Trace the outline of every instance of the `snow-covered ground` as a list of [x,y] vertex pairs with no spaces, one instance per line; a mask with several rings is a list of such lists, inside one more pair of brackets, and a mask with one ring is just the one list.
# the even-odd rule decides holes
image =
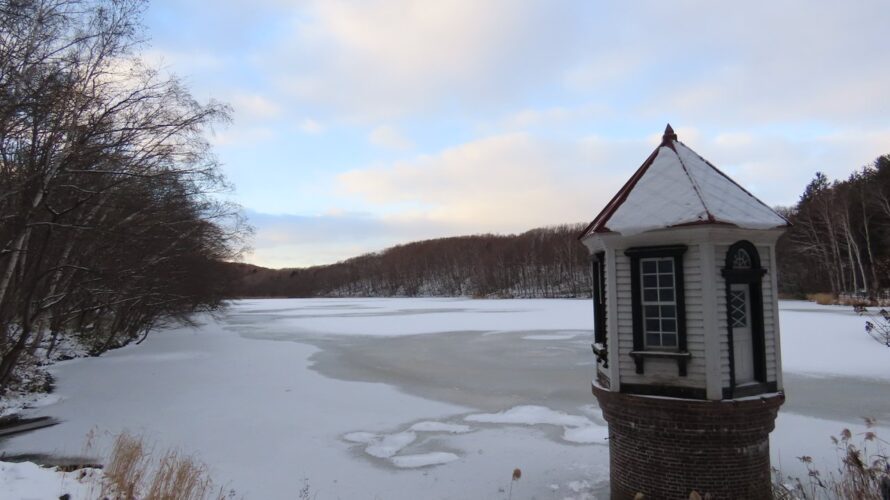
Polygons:
[[[295,498],[307,480],[312,498],[505,498],[514,468],[522,469],[522,478],[512,484],[512,498],[606,498],[608,471],[606,429],[589,389],[594,367],[590,352],[591,306],[588,300],[353,299],[240,300],[218,318],[204,318],[201,327],[159,330],[141,345],[113,351],[99,358],[73,360],[56,364],[58,402],[29,411],[27,416],[52,415],[64,421],[59,425],[0,442],[0,454],[41,453],[79,457],[88,432],[98,429],[97,452],[110,445],[109,437],[123,430],[142,434],[160,449],[176,447],[210,464],[212,475],[247,498]],[[773,462],[790,474],[804,471],[794,457],[806,454],[835,463],[830,437],[845,427],[861,428],[860,415],[890,421],[890,351],[865,336],[862,320],[846,308],[823,307],[801,302],[780,303],[787,401],[772,437]]]

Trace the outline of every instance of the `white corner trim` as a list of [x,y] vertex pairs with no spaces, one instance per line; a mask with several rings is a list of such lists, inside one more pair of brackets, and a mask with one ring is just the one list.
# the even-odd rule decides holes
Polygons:
[[713,243],[704,242],[699,244],[702,281],[703,309],[703,322],[705,338],[706,397],[710,400],[722,400],[722,375],[721,371],[720,332],[718,331],[717,302],[715,247]]
[[620,392],[620,359],[618,323],[618,309],[616,284],[617,280],[616,261],[617,251],[613,248],[607,248],[605,252],[606,291],[607,329],[607,334],[609,366],[610,390],[614,392]]
[[776,258],[775,244],[769,245],[770,263],[770,267],[769,271],[770,277],[770,285],[772,288],[772,304],[774,321],[773,322],[773,339],[776,362],[776,382],[778,391],[783,391],[783,378],[780,333],[780,320],[778,302],[778,287],[777,283],[778,265]]

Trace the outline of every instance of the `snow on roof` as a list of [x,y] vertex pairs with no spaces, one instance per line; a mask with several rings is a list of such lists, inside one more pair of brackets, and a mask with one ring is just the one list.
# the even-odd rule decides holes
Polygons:
[[750,229],[769,229],[788,225],[788,221],[677,139],[673,129],[668,125],[660,145],[585,230],[582,237],[594,232],[616,232],[629,235],[657,229],[696,224],[728,224]]

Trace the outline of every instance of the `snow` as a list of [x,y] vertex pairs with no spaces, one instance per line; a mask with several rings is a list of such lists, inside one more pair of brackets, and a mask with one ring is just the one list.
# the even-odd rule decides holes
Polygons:
[[780,306],[780,324],[782,339],[782,362],[784,371],[818,377],[839,376],[869,378],[890,381],[890,349],[884,348],[865,333],[864,328],[866,318],[858,315],[850,306],[823,306],[803,301],[781,301]]
[[382,436],[378,439],[373,440],[369,446],[365,450],[366,453],[372,456],[380,458],[388,458],[392,457],[401,450],[415,441],[417,437],[414,432],[401,432],[395,434]]
[[472,431],[472,428],[466,425],[456,424],[451,424],[443,422],[429,421],[422,422],[419,422],[411,426],[411,430],[419,432],[442,432],[459,434],[457,433],[467,433]]
[[[302,335],[320,336],[351,335],[389,337],[424,334],[436,334],[448,331],[475,331],[498,333],[514,331],[561,330],[589,330],[591,322],[589,313],[579,315],[577,303],[587,301],[538,299],[476,300],[443,298],[429,299],[372,298],[368,299],[311,299],[303,302],[298,309],[293,309],[294,299],[256,299],[239,301],[238,309],[228,316],[225,327],[238,330],[246,337],[286,340]],[[354,307],[344,308],[331,307],[337,300]]]
[[433,453],[399,456],[392,459],[393,464],[401,468],[414,468],[425,467],[433,465],[441,465],[460,459],[456,454],[445,452],[433,452]]
[[537,335],[527,335],[521,338],[525,340],[543,340],[547,341],[558,340],[565,340],[574,338],[578,335],[572,334],[539,334]]
[[101,489],[95,469],[83,470],[83,478],[80,470],[69,473],[59,471],[54,468],[44,468],[30,462],[14,463],[0,461],[0,498],[24,500],[39,500],[59,498],[63,494],[69,494],[73,500],[96,498]]
[[[142,344],[110,352],[101,357],[66,361],[53,366],[58,388],[49,405],[29,410],[22,416],[54,416],[61,424],[0,442],[0,454],[47,453],[62,457],[81,455],[86,433],[97,428],[97,456],[104,456],[113,436],[124,429],[143,436],[157,449],[177,448],[209,465],[212,478],[246,498],[292,498],[307,479],[312,498],[502,498],[512,483],[514,499],[608,497],[608,432],[589,389],[594,367],[590,349],[592,321],[589,300],[351,299],[273,300],[238,301],[218,318],[205,317],[198,328],[174,328],[155,332]],[[864,319],[843,308],[783,300],[780,313],[787,399],[770,439],[773,463],[789,474],[807,474],[795,457],[808,454],[833,466],[837,459],[830,438],[846,427],[861,432],[860,414],[878,417],[883,426],[890,417],[890,351],[867,337],[863,330]],[[40,487],[35,498],[56,498],[74,477],[21,464],[3,465],[0,492]],[[523,470],[522,480],[511,482],[512,470]],[[877,431],[884,440],[890,433],[886,425]]]
[[525,405],[512,408],[505,411],[493,414],[475,414],[465,417],[465,421],[485,423],[505,424],[538,425],[542,424],[560,426],[564,428],[563,440],[576,443],[603,443],[608,436],[607,426],[603,424],[596,424],[586,417],[568,414],[545,407],[530,405]]
[[629,192],[624,201],[603,224],[610,230],[627,236],[650,230],[685,224],[709,221],[709,214],[718,222],[730,223],[742,228],[767,229],[786,225],[786,221],[763,203],[718,171],[697,154],[679,141],[674,141],[672,147],[660,146],[650,166]]

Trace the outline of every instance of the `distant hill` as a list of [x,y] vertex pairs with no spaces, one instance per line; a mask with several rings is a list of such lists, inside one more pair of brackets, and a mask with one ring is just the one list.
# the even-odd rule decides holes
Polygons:
[[587,249],[576,238],[585,225],[581,223],[534,229],[517,235],[495,235],[489,234],[432,239],[395,246],[377,253],[366,254],[331,265],[275,270],[247,264],[230,264],[237,275],[230,295],[241,297],[323,297],[420,296],[529,297],[588,297],[592,291]]

